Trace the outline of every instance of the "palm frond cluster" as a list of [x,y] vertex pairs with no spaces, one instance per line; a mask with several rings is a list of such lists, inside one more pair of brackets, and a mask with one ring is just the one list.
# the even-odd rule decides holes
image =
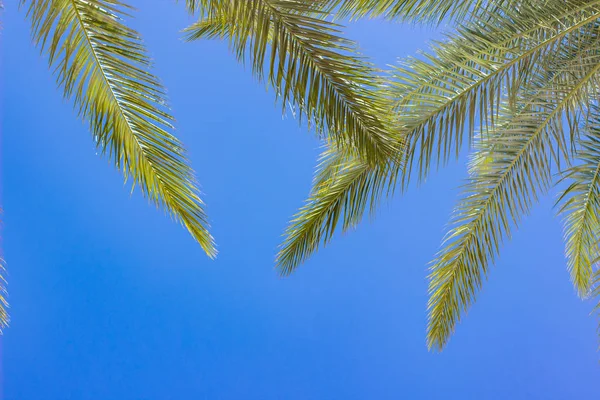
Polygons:
[[232,0],[192,3],[190,11],[198,10],[201,19],[185,30],[187,39],[220,38],[228,40],[239,61],[250,60],[254,74],[260,80],[266,79],[281,101],[284,111],[289,104],[293,107],[299,120],[305,116],[318,132],[325,134],[336,143],[345,144],[358,150],[363,158],[373,165],[392,156],[398,152],[385,119],[386,102],[378,96],[373,80],[375,76],[374,67],[359,54],[355,43],[342,37],[339,25],[325,20],[328,14],[321,10],[326,2],[293,0],[282,1],[264,0]]
[[[597,101],[600,87],[600,0],[185,0],[186,7],[198,20],[184,31],[186,40],[225,39],[239,62],[250,62],[254,76],[273,89],[284,110],[291,107],[301,123],[304,119],[324,140],[325,146],[307,202],[292,219],[276,261],[281,274],[289,274],[331,239],[339,225],[343,231],[359,224],[367,210],[374,214],[381,199],[406,189],[413,180],[425,180],[432,167],[446,164],[468,143],[472,152],[462,198],[453,215],[449,230],[431,266],[428,341],[429,348],[442,349],[481,288],[501,246],[536,201],[556,183],[565,183],[558,207],[565,223],[568,266],[575,289],[582,297],[600,296],[599,248],[600,226],[600,106]],[[182,223],[211,258],[217,254],[193,174],[182,145],[172,134],[172,119],[160,81],[150,72],[151,64],[138,33],[124,24],[132,10],[120,0],[20,0],[31,22],[34,41],[46,52],[65,96],[72,99],[80,116],[88,122],[96,144],[148,198]],[[356,43],[344,37],[342,20],[373,17],[417,23],[454,22],[456,30],[417,57],[404,59],[389,71],[380,71],[361,54]],[[7,322],[5,297],[0,296],[0,326]]]
[[600,210],[597,171],[600,166],[600,154],[595,152],[600,135],[597,128],[600,61],[600,2],[575,0],[435,2],[406,0],[394,2],[336,2],[337,9],[345,16],[383,15],[391,19],[439,21],[444,18],[461,21],[454,32],[418,57],[405,59],[389,72],[387,82],[379,88],[391,107],[393,136],[400,141],[401,155],[383,164],[371,165],[336,149],[326,149],[310,198],[291,222],[278,257],[278,266],[283,274],[291,273],[316,250],[329,241],[339,222],[343,231],[356,225],[367,208],[373,211],[382,195],[393,193],[395,184],[403,191],[414,177],[425,180],[432,166],[439,166],[456,157],[465,142],[472,148],[469,175],[463,187],[463,196],[453,214],[449,230],[431,266],[428,335],[429,348],[442,349],[454,331],[457,323],[473,302],[499,252],[502,243],[530,209],[554,184],[566,182],[558,208],[565,221],[568,265],[576,291],[584,298],[593,294],[594,275],[597,281],[600,231]]

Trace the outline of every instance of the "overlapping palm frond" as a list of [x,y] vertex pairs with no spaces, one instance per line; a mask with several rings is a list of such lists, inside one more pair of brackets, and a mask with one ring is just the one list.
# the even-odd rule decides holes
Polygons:
[[330,0],[326,5],[329,12],[334,13],[341,18],[383,17],[391,20],[412,21],[418,23],[429,22],[440,23],[444,20],[461,20],[477,18],[481,14],[495,12],[504,7],[515,7],[523,0]]
[[568,169],[563,176],[569,184],[560,197],[560,213],[564,215],[565,227],[566,252],[571,279],[579,295],[584,298],[588,296],[592,287],[593,265],[600,257],[600,114],[600,110],[595,106],[590,110],[584,130],[584,136],[578,141],[577,164]]
[[8,311],[9,305],[7,299],[6,281],[5,274],[6,272],[5,267],[5,263],[4,259],[0,257],[0,334],[3,334],[3,329],[7,327],[10,321],[10,317]]
[[408,166],[402,180],[405,186],[410,180],[413,163],[420,179],[426,178],[432,165],[444,164],[452,156],[457,157],[464,141],[465,131],[470,141],[478,124],[484,128],[489,124],[493,124],[505,93],[510,101],[535,71],[537,66],[542,64],[559,49],[568,45],[571,40],[579,41],[581,29],[588,29],[600,16],[600,3],[596,2],[582,6],[580,1],[550,0],[541,5],[536,2],[517,10],[506,9],[504,13],[493,19],[467,24],[449,42],[437,44],[432,53],[423,54],[423,59],[410,59],[393,72],[392,96],[396,98],[396,111],[401,129],[407,133],[406,161]]
[[[528,81],[538,66],[557,53],[557,49],[579,47],[580,38],[593,31],[593,23],[600,14],[600,2],[550,0],[542,7],[536,3],[518,10],[507,8],[495,17],[491,15],[460,28],[457,34],[446,42],[438,44],[421,59],[411,58],[392,71],[392,78],[383,96],[392,100],[392,109],[389,114],[398,116],[396,127],[402,134],[404,159],[394,163],[404,168],[390,168],[386,165],[372,166],[371,174],[382,176],[382,169],[403,172],[399,179],[404,187],[409,183],[412,169],[417,171],[419,178],[424,179],[428,174],[432,165],[444,163],[453,155],[457,156],[466,135],[472,138],[478,121],[483,128],[493,123],[504,101],[514,102],[515,95]],[[303,245],[304,238],[320,238],[315,232],[306,232],[302,235],[296,235],[300,230],[321,229],[312,222],[318,215],[299,212],[293,221],[282,251],[293,252],[287,249],[304,249],[302,257],[287,256],[284,260],[292,260],[297,263],[284,267],[288,271],[297,267],[299,261],[307,258],[307,249],[317,250],[319,244]],[[328,194],[322,191],[320,196],[312,195],[308,202],[313,210],[320,210],[322,218],[333,210],[317,203],[320,198],[329,198]],[[388,177],[385,182],[397,181]],[[340,197],[347,195],[338,191]]]
[[[0,334],[2,334],[4,328],[8,326],[10,319],[8,312],[8,307],[9,307],[7,299],[6,281],[5,274],[6,272],[5,267],[5,263],[4,259],[0,256]],[[0,12],[2,12],[4,8],[2,0],[0,0]],[[0,33],[3,27],[0,20]],[[2,211],[0,208],[0,214]]]
[[[488,273],[489,267],[493,262],[505,237],[510,237],[511,227],[516,225],[537,199],[551,184],[551,163],[569,159],[568,142],[577,139],[577,121],[597,97],[600,80],[600,49],[597,35],[586,32],[581,41],[573,41],[573,49],[566,45],[557,50],[554,61],[542,69],[543,73],[533,78],[534,93],[524,105],[500,114],[491,132],[483,136],[476,149],[474,165],[464,190],[464,194],[453,216],[452,227],[446,237],[443,247],[431,266],[428,335],[428,347],[443,349],[461,316],[470,306]],[[572,132],[568,138],[563,137],[566,131]],[[569,121],[568,127],[563,126],[564,120]]]
[[289,103],[295,110],[301,121],[304,115],[316,129],[341,146],[346,144],[357,148],[361,156],[370,163],[375,164],[394,156],[397,148],[391,134],[386,126],[385,102],[374,94],[377,87],[376,72],[371,64],[367,63],[358,52],[354,43],[340,36],[340,26],[325,20],[326,14],[320,10],[323,1],[312,2],[297,0],[229,0],[231,1],[195,2],[192,9],[200,11],[200,20],[186,29],[186,38],[193,41],[202,38],[228,38],[233,50],[241,61],[250,58],[255,76],[262,81],[265,77],[282,101],[284,111]]
[[130,9],[127,5],[118,0],[22,0],[21,4],[27,6],[35,42],[48,53],[50,63],[55,69],[59,85],[63,87],[65,96],[73,99],[80,115],[89,122],[96,143],[103,153],[107,153],[125,176],[133,181],[152,202],[165,208],[170,215],[182,223],[211,258],[216,255],[215,245],[209,231],[203,203],[199,197],[193,171],[188,164],[182,144],[170,133],[172,118],[167,109],[164,91],[157,78],[149,72],[151,64],[138,33],[124,25],[122,20]]
[[[591,294],[592,298],[596,298],[598,302],[594,309],[595,312],[600,314],[600,269],[597,269],[594,275],[593,274],[591,289],[592,287]],[[600,336],[600,323],[598,326],[598,332]]]
[[276,263],[281,274],[288,275],[322,245],[328,243],[340,222],[343,232],[359,223],[368,207],[373,214],[386,189],[393,190],[395,178],[400,165],[396,163],[390,163],[374,167],[355,154],[350,153],[349,149],[337,149],[333,146],[328,146],[321,157],[309,199],[293,218],[285,234],[285,240],[277,256]]

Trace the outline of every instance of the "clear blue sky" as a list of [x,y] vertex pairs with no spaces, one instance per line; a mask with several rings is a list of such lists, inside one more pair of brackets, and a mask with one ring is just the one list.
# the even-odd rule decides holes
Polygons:
[[[595,318],[588,315],[593,305],[577,300],[566,273],[560,223],[554,216],[552,196],[541,203],[508,244],[478,300],[443,354],[428,353],[425,346],[427,264],[437,249],[465,172],[464,159],[433,176],[426,184],[388,202],[374,221],[340,237],[286,280],[278,277],[274,269],[274,255],[287,221],[308,193],[319,142],[290,118],[283,119],[273,97],[229,53],[225,42],[182,43],[178,31],[188,23],[182,4],[155,0],[137,2],[141,9],[133,24],[141,31],[156,62],[156,72],[168,87],[180,137],[187,145],[194,168],[198,171],[220,252],[219,259],[210,262],[184,229],[148,204],[137,192],[130,196],[118,172],[96,152],[86,125],[75,118],[71,103],[63,101],[43,57],[32,47],[24,13],[16,11],[14,1],[5,5],[2,45],[2,160],[4,217],[3,244],[9,270],[12,324],[2,339],[5,400],[124,399],[291,399],[564,399],[600,397],[600,368]],[[382,66],[424,47],[432,32],[375,21],[352,24],[348,33]]]

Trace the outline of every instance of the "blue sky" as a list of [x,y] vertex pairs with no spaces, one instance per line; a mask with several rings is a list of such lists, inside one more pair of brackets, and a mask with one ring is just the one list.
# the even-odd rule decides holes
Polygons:
[[[208,260],[186,231],[144,200],[137,191],[131,197],[118,172],[95,149],[86,125],[75,117],[71,103],[62,99],[44,59],[32,45],[23,13],[6,3],[2,41],[2,147],[3,247],[9,270],[12,324],[2,338],[4,400],[123,399],[497,399],[564,399],[597,397],[600,368],[595,318],[588,316],[593,305],[579,301],[571,287],[565,265],[560,221],[556,220],[552,194],[524,222],[512,241],[507,243],[478,300],[443,353],[429,353],[425,346],[427,264],[437,250],[465,172],[464,159],[433,175],[426,184],[385,203],[375,219],[336,239],[289,278],[279,278],[274,269],[273,258],[286,223],[308,193],[320,143],[290,117],[283,118],[272,94],[254,80],[220,42],[183,43],[178,32],[189,21],[180,3],[152,0],[138,3],[140,10],[132,24],[141,31],[156,62],[156,71],[168,88],[180,138],[186,143],[204,192],[220,253],[216,261]],[[375,20],[352,24],[347,32],[382,67],[423,47],[433,32]]]

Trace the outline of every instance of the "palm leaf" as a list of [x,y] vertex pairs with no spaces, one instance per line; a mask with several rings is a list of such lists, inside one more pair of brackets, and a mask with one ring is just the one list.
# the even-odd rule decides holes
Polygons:
[[296,111],[301,121],[304,115],[318,132],[327,134],[336,143],[354,145],[368,162],[375,163],[393,156],[396,149],[392,135],[386,127],[385,102],[374,94],[377,85],[374,68],[358,54],[354,43],[340,36],[340,26],[324,20],[326,15],[318,9],[321,2],[310,2],[295,0],[278,1],[274,0],[233,0],[224,2],[211,2],[206,6],[195,4],[202,12],[199,21],[186,29],[186,39],[191,40],[228,37],[234,51],[240,61],[250,58],[255,76],[260,80],[266,78],[282,101],[284,111],[289,103]]
[[[562,48],[571,49],[580,47],[581,37],[587,37],[595,29],[592,22],[600,15],[600,1],[583,7],[579,1],[548,1],[543,15],[547,19],[540,18],[539,7],[517,10],[506,9],[505,18],[495,22],[485,19],[480,22],[467,24],[451,41],[438,44],[432,53],[426,54],[424,59],[410,59],[391,73],[392,78],[381,96],[392,100],[393,111],[387,114],[398,116],[397,126],[406,140],[406,148],[402,152],[404,161],[393,160],[388,164],[371,166],[371,170],[355,175],[356,183],[348,181],[352,174],[337,178],[338,171],[355,171],[355,160],[349,160],[346,168],[330,163],[319,166],[331,176],[330,183],[340,179],[350,191],[358,188],[367,194],[372,188],[364,185],[366,175],[380,177],[374,187],[378,187],[386,182],[396,182],[396,177],[385,176],[402,171],[401,178],[404,187],[409,183],[413,160],[416,159],[420,177],[426,178],[431,164],[443,162],[453,153],[457,155],[462,145],[465,129],[469,136],[474,136],[475,123],[479,120],[484,127],[493,122],[503,102],[514,98],[514,93],[520,90],[551,56],[560,54]],[[314,239],[331,237],[319,233],[322,227],[317,221],[325,221],[329,215],[335,215],[338,208],[326,186],[314,189],[304,208],[296,214],[286,233],[286,238],[278,257],[279,266],[285,271],[290,271],[320,247]],[[339,185],[330,185],[339,199],[352,198],[349,193],[344,193]],[[384,192],[392,193],[394,188],[389,188]],[[502,96],[505,91],[509,97]],[[327,232],[333,233],[334,227]]]
[[117,167],[154,203],[165,208],[170,215],[182,223],[211,258],[217,254],[208,226],[203,204],[198,194],[193,171],[189,166],[182,144],[170,133],[172,117],[167,111],[164,90],[155,76],[148,72],[151,63],[137,32],[124,25],[122,20],[130,8],[118,0],[36,0],[21,2],[29,5],[27,13],[30,18],[34,40],[49,56],[49,62],[55,69],[59,85],[63,87],[65,96],[74,99],[80,115],[89,122],[97,146],[113,160]]
[[[8,312],[9,305],[7,299],[7,294],[6,283],[7,285],[6,277],[5,260],[0,256],[0,334],[2,334],[4,329],[9,325],[10,319]],[[2,5],[0,1],[0,8]],[[3,211],[0,209],[0,213]]]
[[[5,263],[4,259],[0,256],[0,334],[2,334],[4,328],[8,326],[10,319],[8,312],[9,305],[7,299],[6,281],[5,274],[6,272],[5,267]],[[0,0],[0,11],[3,11],[4,8],[2,0]],[[0,22],[0,32],[3,27]],[[0,214],[2,211],[0,208]]]
[[289,275],[303,262],[322,245],[327,244],[332,237],[339,222],[342,221],[342,231],[346,230],[357,225],[368,207],[374,212],[386,188],[393,188],[398,166],[390,164],[373,167],[360,157],[345,150],[328,146],[321,156],[311,194],[305,204],[294,217],[286,231],[285,239],[275,261],[282,275]]
[[541,74],[536,79],[540,88],[536,96],[515,111],[509,109],[500,115],[496,129],[479,143],[479,151],[485,154],[476,158],[487,161],[477,163],[465,186],[464,194],[452,217],[452,226],[444,241],[443,247],[431,266],[428,334],[427,339],[430,348],[443,349],[461,316],[473,302],[498,252],[503,238],[510,237],[511,225],[518,224],[523,214],[527,213],[540,194],[546,191],[551,182],[551,166],[553,160],[558,162],[561,156],[566,157],[567,140],[564,136],[563,120],[577,120],[575,114],[586,107],[598,93],[600,62],[597,45],[592,53],[595,57],[588,57],[577,52],[568,54],[574,59],[568,67],[565,61],[558,61],[548,70],[555,71],[562,65],[562,72],[551,77],[547,74]]
[[[598,300],[598,304],[594,307],[594,311],[598,313],[600,313],[600,269],[597,269],[592,278],[591,292],[591,296],[596,299]],[[598,332],[600,335],[600,323],[598,326]],[[597,259],[596,262],[598,261]]]
[[514,7],[519,4],[522,0],[330,0],[326,5],[328,11],[336,14],[341,18],[383,17],[392,20],[412,21],[417,23],[430,22],[438,24],[445,20],[452,20],[463,21],[467,19],[475,18],[480,14],[500,11],[498,9]]
[[484,127],[493,123],[503,100],[503,93],[514,95],[528,80],[547,56],[568,45],[569,41],[579,38],[582,29],[589,29],[600,16],[600,2],[595,2],[583,5],[578,1],[544,1],[544,8],[536,4],[516,10],[507,10],[500,20],[490,18],[458,29],[458,33],[447,42],[439,43],[431,53],[424,54],[422,59],[409,59],[393,71],[390,91],[395,100],[400,128],[407,133],[405,154],[407,167],[402,180],[404,185],[409,184],[414,161],[420,179],[426,178],[432,166],[446,163],[451,156],[457,157],[464,141],[465,131],[471,141],[478,122]]
[[5,262],[3,258],[0,258],[0,334],[3,334],[3,329],[7,327],[10,321],[10,317],[8,311],[9,305],[7,299],[6,280],[5,276],[6,272],[5,267]]
[[600,255],[600,249],[598,241],[600,240],[600,110],[596,107],[592,107],[585,129],[585,137],[578,141],[578,147],[577,156],[578,164],[571,167],[564,175],[563,179],[567,180],[571,183],[564,191],[559,200],[561,204],[560,213],[564,215],[565,223],[566,251],[571,279],[578,293],[582,297],[588,296],[592,285],[593,265]]

